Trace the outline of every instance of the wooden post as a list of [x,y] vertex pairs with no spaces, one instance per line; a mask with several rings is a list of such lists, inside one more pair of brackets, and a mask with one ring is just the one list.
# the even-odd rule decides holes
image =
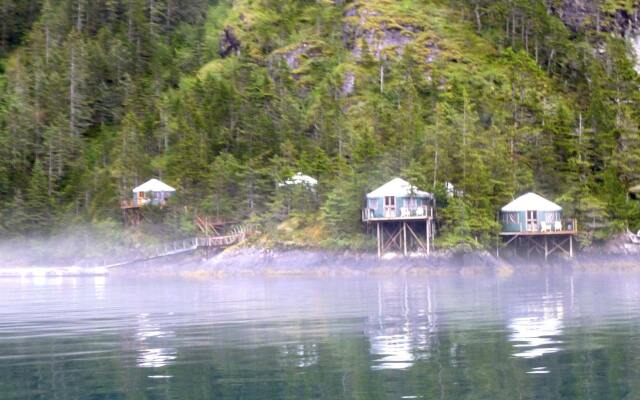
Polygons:
[[548,250],[547,237],[545,234],[544,238],[545,252],[545,261],[547,261],[548,255]]
[[570,252],[570,258],[573,258],[573,248],[572,239],[573,235],[570,235],[569,241],[570,245],[570,249],[569,254]]
[[378,222],[376,223],[377,229],[377,244],[378,254],[378,258],[381,258],[381,238],[380,223]]
[[407,245],[406,226],[406,222],[403,221],[402,225],[403,233],[403,251],[405,258],[407,255]]
[[430,224],[430,220],[428,219],[426,223],[426,234],[427,254],[429,257],[430,253],[430,245],[431,247],[430,238],[430,228],[431,230]]

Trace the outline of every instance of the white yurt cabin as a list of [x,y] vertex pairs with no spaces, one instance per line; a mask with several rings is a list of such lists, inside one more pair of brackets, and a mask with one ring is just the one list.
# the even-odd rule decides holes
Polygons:
[[567,228],[562,226],[562,207],[555,203],[533,192],[529,192],[517,198],[502,208],[500,221],[502,226],[502,232],[532,232],[561,231]]
[[173,195],[176,191],[174,188],[159,180],[154,178],[149,180],[141,185],[138,186],[132,190],[133,194],[133,202],[134,206],[139,207],[148,205],[157,206],[162,206],[166,204],[167,199]]
[[433,194],[419,189],[408,182],[400,178],[395,178],[366,195],[367,206],[363,213],[363,219],[400,219],[414,217],[426,217],[432,214],[435,202]]

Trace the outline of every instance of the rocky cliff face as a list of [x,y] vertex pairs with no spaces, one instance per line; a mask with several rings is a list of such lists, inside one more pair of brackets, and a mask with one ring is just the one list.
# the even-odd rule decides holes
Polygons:
[[614,32],[626,37],[628,37],[640,28],[639,15],[637,6],[632,9],[604,7],[601,1],[593,0],[564,0],[558,1],[550,0],[546,0],[547,6],[550,12],[558,15],[567,26],[576,32],[588,30],[594,30],[606,32]]
[[632,8],[605,7],[600,0],[546,0],[549,12],[556,15],[571,29],[575,32],[584,32],[588,31],[607,32],[619,35],[627,40],[630,46],[629,56],[634,60],[636,72],[640,73],[640,5],[636,5]]

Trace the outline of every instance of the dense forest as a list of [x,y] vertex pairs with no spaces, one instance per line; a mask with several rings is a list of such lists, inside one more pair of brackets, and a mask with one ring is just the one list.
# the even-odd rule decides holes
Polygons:
[[[148,220],[157,226],[143,225],[139,231],[189,234],[194,216],[202,213],[222,219],[263,223],[276,239],[333,246],[366,246],[359,217],[364,194],[396,175],[438,195],[440,246],[485,246],[495,242],[497,209],[517,195],[531,189],[563,205],[566,214],[579,218],[584,246],[628,228],[640,229],[640,206],[628,197],[627,188],[640,182],[640,95],[631,40],[635,34],[636,11],[631,1],[511,0],[94,0],[0,0],[0,236],[50,235],[77,224],[108,230],[121,229],[119,200],[130,197],[132,188],[152,177],[159,177],[179,190],[169,207]],[[315,194],[278,185],[298,170],[320,181]],[[453,183],[461,195],[448,199],[444,182]]]

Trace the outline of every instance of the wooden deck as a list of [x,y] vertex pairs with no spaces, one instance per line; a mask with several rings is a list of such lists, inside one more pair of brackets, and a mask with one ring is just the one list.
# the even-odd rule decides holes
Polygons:
[[501,232],[500,235],[503,236],[556,236],[571,235],[575,235],[578,233],[577,230],[562,230],[560,231],[533,231],[511,232]]
[[406,221],[404,222],[417,221],[428,221],[434,218],[434,212],[432,207],[426,207],[422,208],[422,215],[418,215],[418,213],[415,209],[411,210],[405,210],[406,214],[378,217],[372,216],[371,209],[366,208],[362,209],[361,215],[363,222],[398,222]]
[[134,209],[139,208],[141,207],[135,204],[134,204],[133,200],[122,200],[120,205],[121,209],[125,210],[128,209]]
[[[578,234],[578,230],[577,219],[563,221],[562,227],[572,226],[572,229],[552,230],[554,229],[540,230],[540,225],[534,225],[538,230],[511,232],[501,232],[500,236],[504,238],[503,247],[514,246],[516,255],[521,248],[525,253],[527,258],[530,258],[534,253],[544,257],[545,261],[555,252],[560,252],[565,254],[572,258],[574,257],[574,236]],[[500,244],[496,250],[498,258],[500,253]]]
[[431,216],[410,216],[406,217],[394,217],[370,218],[364,219],[364,222],[378,222],[409,221],[426,221],[432,218]]

